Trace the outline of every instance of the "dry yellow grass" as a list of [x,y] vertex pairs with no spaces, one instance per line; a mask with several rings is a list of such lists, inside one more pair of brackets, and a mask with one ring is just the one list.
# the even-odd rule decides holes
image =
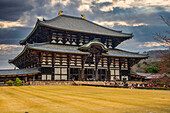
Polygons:
[[0,87],[0,113],[23,113],[27,112],[32,113],[50,113],[54,112],[67,113],[71,112],[72,113],[86,113],[101,112],[101,113],[105,112],[109,113],[126,112],[137,112],[146,113],[144,112],[153,113],[163,113],[170,112],[170,91],[147,90],[131,89],[108,88],[99,87],[79,86],[26,86],[16,87]]

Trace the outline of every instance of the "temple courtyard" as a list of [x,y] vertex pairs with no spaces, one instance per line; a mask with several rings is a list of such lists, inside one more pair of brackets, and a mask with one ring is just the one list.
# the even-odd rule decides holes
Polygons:
[[113,113],[124,112],[129,113],[133,112],[150,113],[166,113],[170,112],[170,91],[156,90],[148,90],[132,89],[110,88],[101,87],[83,86],[21,86],[19,87],[13,86],[9,87],[5,86],[0,88],[0,113],[26,113],[24,112],[32,113],[50,113],[54,112],[67,113],[92,113],[99,112],[104,113],[102,112]]

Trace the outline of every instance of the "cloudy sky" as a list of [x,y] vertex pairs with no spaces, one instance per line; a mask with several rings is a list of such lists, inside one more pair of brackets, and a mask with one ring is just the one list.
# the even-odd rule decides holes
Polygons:
[[122,43],[118,47],[118,48],[131,51],[140,52],[159,49],[165,49],[151,37],[156,33],[164,33],[168,28],[161,19],[160,16],[161,15],[170,20],[170,0],[0,0],[0,69],[13,68],[14,66],[8,64],[8,60],[13,58],[20,53],[23,47],[19,45],[19,41],[24,39],[32,30],[38,18],[41,20],[42,18],[49,19],[53,18],[58,16],[58,10],[63,10],[63,14],[81,17],[80,14],[85,14],[86,18],[87,19],[94,22],[107,27],[117,30],[121,30],[126,33],[133,33],[135,37]]

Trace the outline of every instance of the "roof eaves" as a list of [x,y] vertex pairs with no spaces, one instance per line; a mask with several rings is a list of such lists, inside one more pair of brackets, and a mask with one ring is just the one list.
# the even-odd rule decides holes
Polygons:
[[149,57],[147,56],[132,56],[120,55],[110,55],[106,53],[102,54],[104,56],[116,57],[127,58],[139,58],[144,59]]
[[19,44],[23,45],[21,44],[25,43],[26,40],[34,33],[38,26],[40,22],[40,21],[37,20],[36,24],[33,30],[32,31],[24,40],[20,40]]
[[120,33],[128,35],[132,35],[132,37],[133,37],[132,33],[122,33],[122,31],[120,31],[114,30],[104,26],[102,26],[98,24],[88,20],[84,19],[86,21],[98,26],[103,28],[109,30]]
[[13,59],[12,60],[8,60],[9,63],[11,63],[19,57],[24,53],[25,53],[26,49],[27,51],[27,46],[25,46],[25,47],[21,53]]

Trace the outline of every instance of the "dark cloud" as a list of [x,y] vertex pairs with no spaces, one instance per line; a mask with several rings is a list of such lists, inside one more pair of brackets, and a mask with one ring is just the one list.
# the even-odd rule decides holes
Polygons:
[[122,9],[118,7],[114,8],[114,10],[112,11],[105,12],[101,12],[99,9],[99,7],[95,8],[94,9],[94,15],[90,15],[93,16],[95,20],[102,21],[124,21],[130,24],[133,23],[143,23],[148,24],[153,26],[154,25],[161,25],[159,26],[163,25],[163,21],[161,20],[160,15],[164,16],[168,18],[170,18],[170,13],[166,11],[163,7],[156,7],[147,9],[143,8],[130,8]]
[[0,44],[18,44],[20,40],[22,40],[26,38],[32,30],[32,28],[22,27],[13,27],[15,28],[10,28],[0,29]]
[[1,53],[0,61],[0,65],[1,63],[0,68],[1,69],[10,69],[16,67],[12,64],[10,64],[9,65],[8,60],[16,57],[16,53],[15,55],[2,55]]
[[31,0],[0,0],[0,20],[13,21],[15,21],[19,19],[22,14],[26,11],[31,11],[29,10],[33,9],[33,7],[30,1]]
[[133,38],[139,42],[154,41],[155,41],[153,38],[154,34],[157,33],[163,33],[168,29],[168,25],[167,27],[165,26],[133,26],[135,27],[129,26],[121,26],[117,25],[113,28],[116,28],[118,30],[122,30],[124,32],[133,33],[134,37]]

